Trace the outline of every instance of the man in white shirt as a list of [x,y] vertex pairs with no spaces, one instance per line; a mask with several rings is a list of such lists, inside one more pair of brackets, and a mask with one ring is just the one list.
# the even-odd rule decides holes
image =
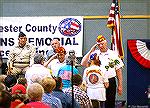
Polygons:
[[34,64],[26,71],[25,78],[27,79],[27,83],[28,85],[33,83],[36,82],[40,82],[43,78],[47,77],[51,77],[50,70],[43,66],[44,62],[44,56],[41,54],[36,54],[34,58]]
[[[88,62],[89,58],[92,53],[96,53],[99,57],[99,59],[101,62],[101,68],[105,69],[105,73],[107,74],[109,82],[109,86],[110,87],[106,88],[106,97],[105,108],[115,108],[115,102],[116,90],[116,86],[117,88],[118,95],[122,95],[123,90],[122,85],[122,68],[124,65],[122,61],[119,57],[118,54],[111,50],[107,47],[107,42],[104,36],[100,35],[99,35],[96,40],[96,44],[94,45],[93,46],[90,50],[83,58],[81,62],[82,67],[83,66],[88,66],[86,65]],[[116,77],[118,81],[118,85],[116,85]]]

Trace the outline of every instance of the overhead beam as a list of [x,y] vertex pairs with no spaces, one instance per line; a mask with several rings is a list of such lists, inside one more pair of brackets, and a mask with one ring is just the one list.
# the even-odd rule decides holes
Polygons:
[[[150,19],[150,15],[123,15],[125,16],[120,16],[121,19]],[[108,19],[108,16],[85,16],[83,17],[85,20],[89,20],[102,19]]]

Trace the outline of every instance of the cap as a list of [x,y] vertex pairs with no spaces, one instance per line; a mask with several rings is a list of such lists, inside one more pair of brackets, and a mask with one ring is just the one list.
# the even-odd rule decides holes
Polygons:
[[54,50],[56,51],[54,52],[58,53],[62,53],[66,54],[66,50],[62,47],[60,47]]
[[98,37],[97,35],[96,42],[101,42],[105,40],[106,40],[104,36],[103,35],[99,35]]
[[20,32],[18,37],[22,37],[27,36],[22,32]]
[[96,60],[97,54],[98,53],[94,53],[90,55],[90,60]]
[[21,84],[17,84],[13,86],[12,89],[12,94],[26,94],[26,90],[25,86],[24,86]]
[[17,79],[15,75],[6,75],[8,76],[4,79],[4,83],[8,88],[9,86],[9,88],[13,86],[17,83]]

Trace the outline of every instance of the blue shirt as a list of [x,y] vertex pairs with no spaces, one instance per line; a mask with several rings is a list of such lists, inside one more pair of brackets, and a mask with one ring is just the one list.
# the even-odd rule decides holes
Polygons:
[[[63,108],[72,108],[72,96],[63,92],[62,90],[54,90],[52,93],[52,95],[60,99],[62,104]],[[80,104],[74,99],[74,108],[80,108]]]
[[[70,65],[66,65],[62,67],[61,67],[58,72],[58,75],[57,76],[62,78],[63,88],[63,89],[66,88],[70,88],[71,87],[71,83],[72,71],[72,66]],[[79,74],[79,72],[74,66],[73,69],[73,74]]]
[[43,102],[47,104],[53,108],[62,108],[62,105],[60,99],[57,98],[49,93],[44,93],[42,97],[42,102]]

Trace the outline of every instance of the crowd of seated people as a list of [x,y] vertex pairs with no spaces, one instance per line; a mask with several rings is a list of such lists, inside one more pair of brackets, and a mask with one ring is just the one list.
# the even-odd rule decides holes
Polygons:
[[[60,77],[50,74],[50,70],[46,67],[44,65],[44,56],[41,54],[36,54],[34,58],[34,64],[27,70],[25,75],[24,76],[20,76],[8,74],[1,74],[0,77],[0,97],[1,95],[0,102],[0,108],[85,108],[87,107],[82,105],[84,104],[80,102],[77,99],[81,97],[76,98],[75,95],[73,100],[72,97],[69,93],[65,93],[62,88],[63,88],[63,80],[60,75]],[[88,108],[93,108],[91,102],[88,102],[91,100],[87,100],[88,103],[90,107]],[[71,88],[71,84],[70,82],[68,86],[68,89]],[[71,83],[71,76],[69,76],[70,79],[68,79]],[[71,68],[68,70],[66,71],[71,71]],[[65,66],[65,65],[66,64],[62,65]],[[87,93],[85,92],[84,92],[85,94]],[[86,101],[86,99],[83,100]],[[58,56],[60,55],[55,55]]]
[[[60,77],[56,78],[48,77],[43,78],[41,81],[37,82],[33,82],[33,83],[28,85],[27,81],[25,77],[20,77],[18,78],[14,76],[6,76],[3,82],[0,82],[0,97],[1,95],[0,102],[0,108],[88,108],[93,108],[90,100],[87,95],[85,91],[83,91],[80,89],[81,94],[76,97],[75,95],[73,100],[72,102],[72,98],[71,94],[68,93],[63,91],[62,88],[62,80]],[[81,84],[81,80],[79,83]],[[83,97],[86,96],[86,98]],[[78,75],[80,74],[75,74]],[[72,103],[73,101],[73,105]],[[85,107],[84,105],[85,103]]]

